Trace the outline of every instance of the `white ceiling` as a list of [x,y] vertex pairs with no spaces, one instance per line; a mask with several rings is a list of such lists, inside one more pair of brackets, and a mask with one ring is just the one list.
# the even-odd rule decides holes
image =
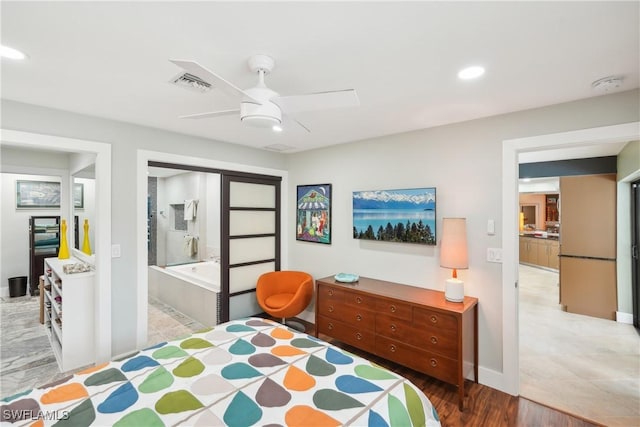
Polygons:
[[[602,95],[591,88],[592,81],[611,75],[625,76],[619,91],[639,88],[640,2],[220,2],[1,2],[1,43],[23,50],[30,58],[20,63],[2,59],[2,98],[255,147],[284,144],[293,152]],[[256,82],[245,61],[253,53],[265,53],[275,57],[275,69],[267,78],[267,85],[283,96],[349,88],[357,90],[361,107],[299,114],[295,117],[311,129],[311,134],[287,122],[282,133],[242,126],[238,117],[222,117],[199,120],[178,119],[179,115],[239,107],[234,100],[217,90],[203,95],[167,83],[181,71],[168,59],[193,59],[244,89]],[[475,81],[459,81],[455,75],[460,68],[473,64],[485,65],[487,74]]]

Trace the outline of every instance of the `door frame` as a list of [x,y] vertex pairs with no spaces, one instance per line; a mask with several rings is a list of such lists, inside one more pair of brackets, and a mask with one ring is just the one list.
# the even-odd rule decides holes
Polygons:
[[[136,255],[137,260],[136,285],[137,310],[136,335],[136,348],[141,349],[147,347],[148,315],[148,281],[147,250],[147,194],[148,190],[147,169],[149,162],[156,162],[188,166],[194,168],[216,169],[264,175],[277,176],[282,178],[282,188],[288,189],[288,172],[284,170],[249,165],[199,157],[186,156],[172,153],[144,150],[138,149],[137,153],[136,166],[136,209],[135,213],[137,242]],[[287,268],[289,234],[287,224],[289,224],[287,191],[282,191],[281,202],[283,207],[280,220],[282,244],[281,253],[283,268]]]
[[630,186],[631,190],[631,241],[632,250],[631,267],[632,308],[632,313],[633,317],[632,322],[635,328],[640,330],[640,260],[638,260],[640,249],[640,179],[632,182]]
[[615,125],[529,137],[504,140],[502,150],[502,244],[503,250],[502,283],[502,351],[503,366],[502,373],[491,377],[483,378],[483,383],[513,395],[519,395],[519,356],[518,279],[518,261],[519,257],[518,236],[518,219],[516,213],[518,209],[518,157],[520,153],[614,143],[640,139],[640,121]]
[[[104,362],[112,359],[111,328],[112,324],[111,261],[111,203],[112,199],[111,188],[111,144],[100,142],[4,129],[0,129],[0,141],[1,145],[80,154],[95,154],[95,175],[96,181],[95,194],[95,222],[94,226],[96,240],[95,245],[96,281],[94,299],[95,321],[95,346],[96,362]],[[71,211],[71,199],[63,193],[60,214],[67,217]],[[3,168],[3,172],[19,173],[32,173],[27,171],[29,166],[9,168]],[[71,181],[70,176],[73,171],[67,170],[68,176],[62,180],[67,182],[69,190],[66,194],[71,194]],[[32,170],[37,173],[36,169]]]

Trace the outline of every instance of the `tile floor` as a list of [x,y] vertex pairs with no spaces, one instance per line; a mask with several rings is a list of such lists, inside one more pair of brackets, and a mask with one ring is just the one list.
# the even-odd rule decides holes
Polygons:
[[559,302],[558,274],[537,268],[520,265],[520,299],[519,303],[520,331],[520,396],[534,401],[607,426],[640,426],[640,337],[632,325],[565,312],[561,310]]

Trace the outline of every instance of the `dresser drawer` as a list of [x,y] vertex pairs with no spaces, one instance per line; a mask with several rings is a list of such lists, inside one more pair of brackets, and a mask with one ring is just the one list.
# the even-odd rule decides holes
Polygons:
[[414,308],[414,325],[424,325],[425,328],[434,328],[441,331],[445,330],[453,333],[457,333],[457,320],[454,315],[442,313],[437,311],[419,308]]
[[397,318],[409,321],[412,319],[412,307],[408,304],[391,300],[381,299],[376,300],[376,311],[379,313],[390,315]]
[[459,360],[457,335],[452,333],[446,329],[430,328],[426,328],[410,336],[406,342],[417,347],[425,349],[439,354],[455,360]]
[[317,329],[318,333],[328,335],[338,340],[356,347],[365,351],[374,352],[375,348],[375,333],[371,330],[355,327],[334,319],[319,315]]
[[427,351],[422,351],[412,346],[380,336],[376,336],[376,354],[383,357],[449,383],[457,383],[458,361]]
[[344,301],[344,296],[345,292],[343,290],[323,285],[318,286],[318,293],[317,297],[319,301],[340,301],[338,302]]
[[371,310],[376,310],[376,303],[377,299],[370,295],[357,293],[345,292],[345,298],[344,300],[346,304],[351,305],[357,307],[363,307],[367,308]]
[[429,350],[452,359],[458,359],[458,344],[456,335],[451,333],[445,329],[441,330],[435,327],[422,328],[415,324],[408,323],[403,320],[388,316],[376,314],[376,333],[391,339],[414,346],[420,349]]
[[364,328],[370,331],[374,331],[375,327],[375,312],[368,310],[364,307],[350,306],[340,302],[328,301],[323,301],[318,308],[318,313],[323,316],[341,321],[358,328]]

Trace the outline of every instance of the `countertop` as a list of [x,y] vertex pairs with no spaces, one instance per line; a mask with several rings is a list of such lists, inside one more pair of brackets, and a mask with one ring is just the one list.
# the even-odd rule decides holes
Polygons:
[[547,234],[546,236],[538,234],[536,234],[532,232],[533,233],[519,233],[520,238],[521,237],[527,237],[546,240],[555,240],[555,241],[559,240],[559,235],[553,234]]

